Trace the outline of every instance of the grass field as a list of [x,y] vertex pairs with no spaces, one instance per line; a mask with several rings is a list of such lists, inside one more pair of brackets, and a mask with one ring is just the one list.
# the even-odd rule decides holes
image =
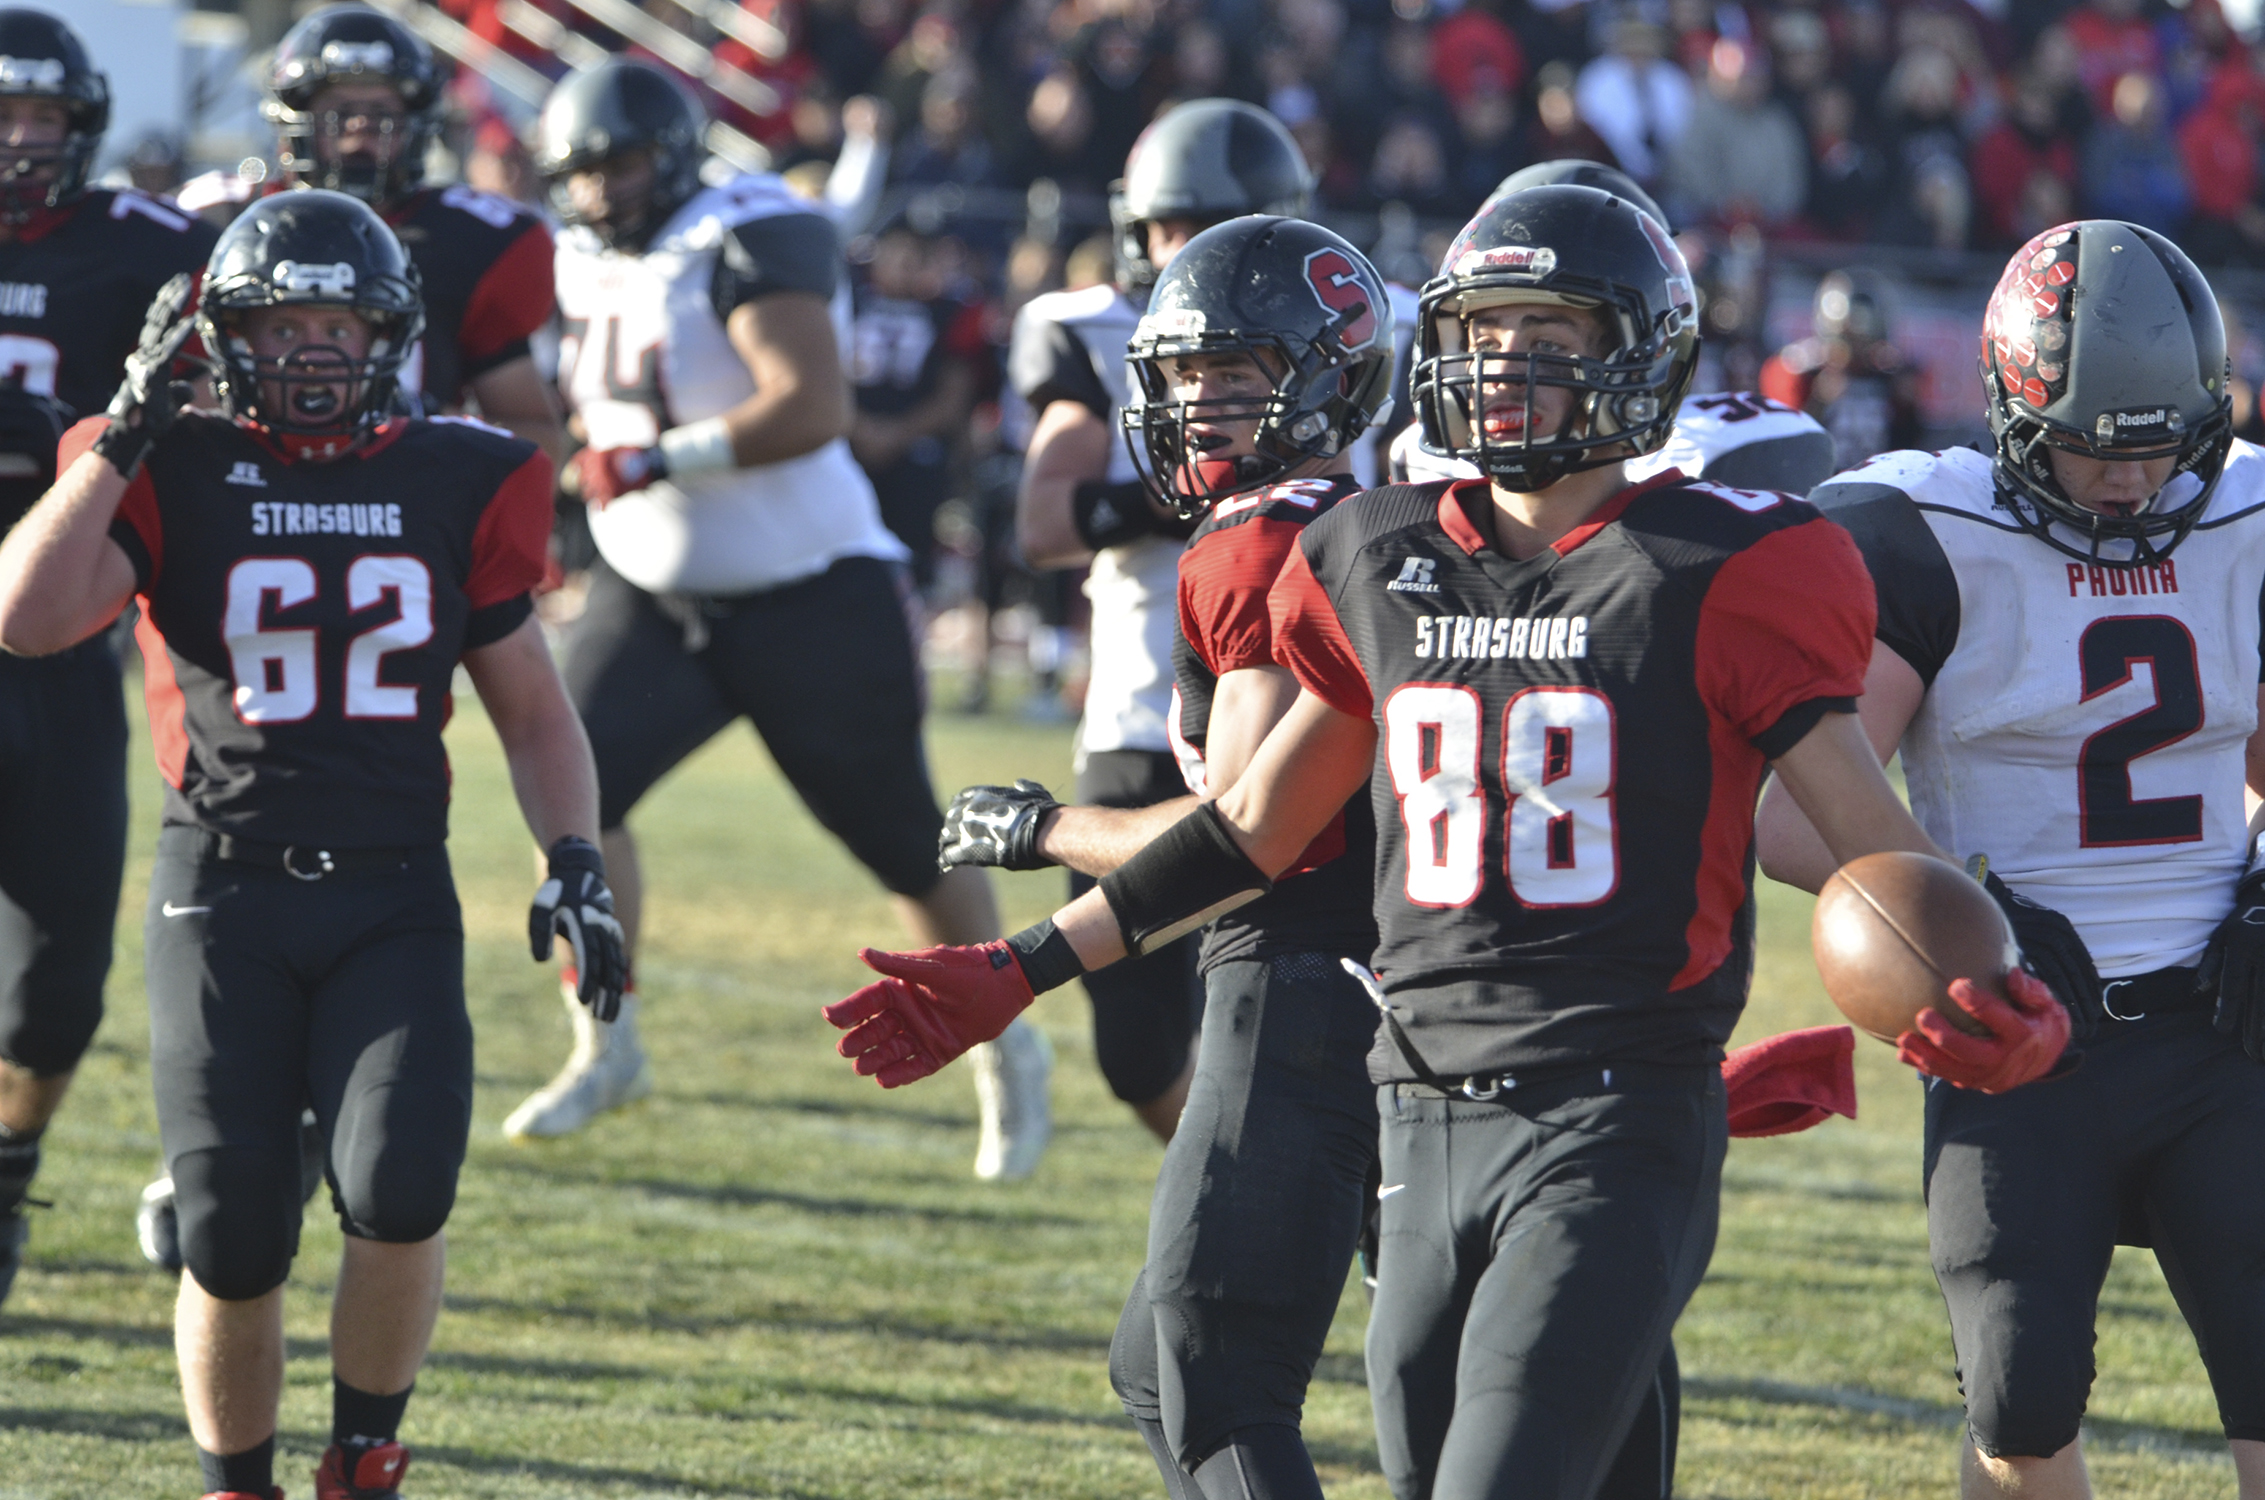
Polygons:
[[[962,1069],[892,1096],[852,1079],[816,1010],[857,983],[856,946],[896,940],[885,900],[801,810],[749,735],[725,735],[664,786],[639,813],[652,895],[642,978],[659,1086],[654,1099],[579,1139],[520,1148],[501,1141],[498,1122],[562,1057],[567,1033],[551,981],[525,958],[528,849],[485,721],[467,703],[454,724],[457,854],[480,1050],[476,1134],[453,1223],[449,1302],[404,1435],[416,1452],[411,1496],[1148,1497],[1160,1485],[1106,1386],[1106,1342],[1139,1257],[1158,1150],[1098,1081],[1079,993],[1050,995],[1035,1013],[1058,1048],[1056,1143],[1033,1181],[998,1187],[972,1181],[974,1098]],[[1953,1494],[1958,1410],[1944,1319],[1927,1266],[1918,1181],[1918,1090],[1884,1047],[1861,1048],[1862,1122],[1732,1147],[1714,1271],[1678,1331],[1687,1388],[1679,1494],[1744,1500]],[[130,1218],[158,1149],[147,1080],[138,930],[157,800],[145,748],[136,747],[136,827],[108,1018],[51,1142],[29,1265],[0,1317],[0,1500],[195,1495],[197,1478],[172,1371],[169,1285],[138,1259]],[[2150,1255],[2123,1251],[2104,1299],[2090,1452],[2103,1495],[2186,1499],[2234,1492],[2203,1371]],[[288,1304],[291,1342],[279,1478],[301,1498],[329,1427],[326,1311],[338,1230],[311,1213]],[[1364,1306],[1350,1290],[1308,1406],[1307,1433],[1332,1496],[1382,1500],[1359,1355]],[[1067,733],[996,719],[936,721],[931,742],[940,786],[1029,774],[1066,786]],[[1771,888],[1749,1036],[1829,1019],[1806,952],[1807,898]],[[1010,925],[1035,919],[1056,901],[1056,878],[1015,875],[1000,882]]]

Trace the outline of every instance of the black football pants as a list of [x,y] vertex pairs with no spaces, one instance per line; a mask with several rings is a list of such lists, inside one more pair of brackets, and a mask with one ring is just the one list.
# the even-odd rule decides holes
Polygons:
[[1980,1451],[1996,1457],[2048,1456],[2076,1439],[2093,1380],[2095,1311],[2116,1243],[2149,1243],[2201,1350],[2228,1439],[2265,1440],[2265,1196],[2256,1189],[2257,1164],[2265,1158],[2265,1070],[2212,1028],[2207,1013],[2189,1012],[2107,1024],[2073,1072],[1993,1097],[1930,1081],[1926,1097],[1925,1179],[1932,1260],[1949,1313],[1971,1437]]
[[[1200,933],[1194,932],[1142,957],[1122,961],[1081,978],[1093,1009],[1096,1061],[1116,1098],[1131,1105],[1145,1104],[1163,1097],[1187,1068],[1191,1044],[1205,1004],[1204,982],[1197,972]],[[1122,750],[1088,754],[1075,780],[1076,803],[1117,808],[1142,808],[1186,795],[1186,787],[1174,758],[1166,752]],[[1067,880],[1072,900],[1096,886],[1094,879],[1072,871]]]
[[91,1042],[103,1014],[103,988],[111,962],[127,827],[126,759],[127,733],[119,663],[106,638],[98,637],[54,656],[32,659],[0,656],[0,1058],[38,1076],[54,1076],[72,1071]]
[[282,1283],[296,1250],[302,1213],[300,1115],[311,1104],[328,1146],[328,1176],[344,1232],[380,1242],[415,1243],[438,1233],[449,1216],[468,1139],[472,1102],[472,1030],[465,1004],[461,918],[444,848],[416,849],[396,868],[340,872],[309,882],[278,869],[220,861],[198,830],[169,826],[161,834],[144,927],[153,1077],[163,1149],[175,1185],[183,1258],[202,1288],[221,1300],[250,1300]]
[[1722,1083],[1717,1069],[1621,1066],[1524,1083],[1489,1102],[1429,1097],[1411,1085],[1379,1089],[1382,1169],[1379,1278],[1366,1352],[1382,1465],[1398,1500],[1593,1500],[1642,1409],[1656,1390],[1672,1325],[1702,1277],[1714,1243],[1727,1127]]

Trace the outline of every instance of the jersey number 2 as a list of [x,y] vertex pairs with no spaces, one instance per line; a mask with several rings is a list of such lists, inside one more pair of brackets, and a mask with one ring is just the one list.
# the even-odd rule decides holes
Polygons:
[[[1509,802],[1505,825],[1506,874],[1513,894],[1527,907],[1589,906],[1606,901],[1617,888],[1616,740],[1611,701],[1594,690],[1568,687],[1525,689],[1512,697],[1503,715],[1501,782]],[[1426,684],[1401,688],[1386,701],[1384,716],[1387,767],[1400,803],[1407,850],[1406,895],[1416,905],[1445,908],[1469,905],[1481,889],[1486,806],[1481,780],[1482,706],[1477,692],[1462,686]]]
[[[268,628],[264,621],[272,597],[277,612],[305,604],[317,596],[314,567],[300,558],[271,558],[241,560],[229,573],[223,635],[230,654],[236,712],[246,724],[279,724],[305,720],[320,701],[315,628]],[[357,614],[381,604],[390,593],[396,600],[396,616],[355,634],[347,650],[344,680],[344,712],[348,718],[410,719],[418,714],[417,688],[384,684],[380,679],[385,655],[421,646],[433,636],[431,578],[424,563],[412,555],[367,555],[354,560],[346,575],[349,608]]]
[[2149,665],[2154,704],[2096,731],[2084,743],[2079,758],[2080,839],[2083,847],[2110,847],[2198,841],[2203,835],[2203,797],[2196,795],[2135,799],[2129,770],[2133,761],[2182,740],[2203,726],[2204,713],[2196,646],[2184,623],[2164,615],[2102,618],[2086,628],[2079,641],[2084,702],[2130,683],[2135,662]]

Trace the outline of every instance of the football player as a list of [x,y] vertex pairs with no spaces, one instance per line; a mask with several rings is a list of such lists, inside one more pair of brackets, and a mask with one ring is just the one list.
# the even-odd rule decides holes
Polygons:
[[[157,198],[87,186],[109,114],[110,88],[69,26],[40,10],[0,9],[0,313],[0,531],[13,526],[54,480],[57,442],[77,415],[102,410],[122,376],[151,298],[170,277],[202,267],[215,233]],[[40,1158],[41,1140],[102,1017],[126,839],[126,730],[119,663],[109,641],[95,637],[39,661],[0,657],[0,764],[0,1071],[0,1299],[6,1299],[29,1229],[22,1209]]]
[[166,372],[190,331],[188,276],[161,291],[109,414],[73,426],[61,448],[62,477],[0,548],[0,645],[23,654],[52,654],[102,631],[131,598],[138,602],[154,748],[168,791],[145,928],[155,1095],[186,1261],[175,1325],[183,1391],[208,1493],[269,1500],[284,1360],[283,1290],[302,1220],[299,1114],[311,1102],[328,1148],[327,1173],[346,1241],[333,1310],[334,1430],[315,1480],[318,1500],[392,1500],[408,1458],[397,1431],[441,1302],[443,1237],[470,1124],[473,1068],[459,913],[444,845],[450,780],[441,736],[460,663],[497,726],[529,826],[550,857],[529,921],[537,959],[562,932],[574,946],[585,1002],[603,1013],[618,1001],[623,958],[598,848],[596,772],[531,607],[552,517],[550,464],[534,446],[481,424],[390,418],[395,380],[422,325],[415,269],[386,225],[359,200],[313,189],[255,203],[221,238],[207,267],[194,328],[214,363],[219,415],[187,410]]
[[[2098,219],[2053,228],[2014,255],[1985,310],[1982,363],[1993,449],[1886,453],[1831,481],[1814,498],[1862,547],[1881,601],[1860,718],[1881,759],[1901,750],[1914,813],[1940,845],[1979,859],[2029,958],[2071,1006],[2084,1065],[2065,1078],[1998,1098],[1928,1084],[1924,1165],[1932,1261],[1947,1306],[1968,1418],[1964,1495],[2089,1496],[2078,1433],[2094,1374],[2094,1313],[2116,1244],[2151,1245],[2204,1355],[2245,1500],[2265,1496],[2265,1207],[2224,1175],[2265,1150],[2265,872],[2242,791],[2265,790],[2258,599],[2265,590],[2265,452],[2230,437],[2226,336],[2210,286],[2177,246],[2145,227]],[[1769,873],[1815,890],[1831,867],[1797,810],[1773,787],[1760,814],[1760,854]]]
[[[280,176],[266,186],[267,195],[308,186],[344,192],[372,206],[393,229],[420,272],[426,319],[422,336],[400,371],[396,393],[407,409],[434,414],[474,404],[483,418],[539,445],[555,460],[564,452],[555,403],[530,354],[529,340],[552,316],[552,247],[548,230],[534,214],[504,199],[463,186],[424,187],[425,156],[442,123],[444,77],[425,42],[393,18],[358,3],[320,7],[293,26],[276,48],[261,112],[278,129]],[[144,1189],[137,1232],[146,1259],[169,1272],[181,1267],[178,1226],[169,1183],[162,1176]],[[183,188],[187,201],[203,201],[224,174],[212,174]],[[309,1129],[310,1152],[320,1145]],[[320,1178],[309,1172],[310,1194]]]
[[[1008,356],[1009,382],[1034,415],[1017,501],[1017,538],[1026,563],[1035,568],[1088,567],[1092,669],[1077,739],[1075,800],[1080,804],[1135,809],[1175,799],[1184,788],[1168,735],[1178,556],[1192,524],[1146,494],[1116,418],[1129,403],[1125,350],[1159,272],[1196,233],[1228,218],[1254,213],[1304,215],[1311,187],[1302,152],[1288,130],[1261,108],[1230,99],[1202,99],[1167,109],[1139,138],[1109,199],[1116,252],[1115,283],[1034,298],[1018,315]],[[1194,1063],[1190,1048],[1202,1001],[1192,944],[1182,944],[1087,981],[1099,1065],[1112,1090],[1161,1139],[1169,1140],[1183,1109]],[[1072,870],[1072,897],[1091,887],[1092,878]]]
[[[1340,960],[1367,960],[1376,942],[1368,895],[1374,834],[1367,801],[1356,797],[1269,897],[1220,920],[1201,942],[1206,1011],[1194,1081],[1157,1182],[1147,1257],[1111,1343],[1110,1376],[1176,1498],[1320,1495],[1299,1431],[1304,1394],[1342,1292],[1375,1148],[1375,1108],[1363,1061],[1375,1025],[1372,1006]],[[1332,232],[1294,219],[1249,215],[1198,233],[1163,270],[1128,349],[1139,397],[1120,414],[1132,456],[1152,495],[1197,524],[1179,559],[1171,733],[1190,795],[1142,809],[1058,806],[1037,783],[967,789],[947,811],[942,861],[1030,869],[1058,863],[1101,878],[1194,805],[1231,787],[1297,690],[1271,650],[1266,591],[1302,528],[1354,493],[1352,448],[1390,404],[1396,342],[1385,283],[1360,253]]]
[[[1374,490],[1305,528],[1269,595],[1273,649],[1301,690],[1242,776],[1045,923],[981,949],[867,957],[886,977],[827,1010],[859,1070],[892,1087],[920,1078],[1052,987],[1259,897],[1366,781],[1375,817],[1380,1028],[1369,1061],[1382,1127],[1382,1250],[1367,1352],[1382,1463],[1396,1495],[1591,1495],[1605,1475],[1711,1252],[1727,1123],[1719,1061],[1751,974],[1750,808],[1771,763],[1822,829],[1834,857],[1934,847],[1897,800],[1852,716],[1873,623],[1869,582],[1849,537],[1799,500],[1662,477],[1630,485],[1623,463],[1664,443],[1696,357],[1695,299],[1683,259],[1657,220],[1594,188],[1553,185],[1496,199],[1461,233],[1423,294],[1414,392],[1428,444],[1479,465],[1485,479]],[[2064,1051],[2066,1011],[2025,973],[2004,1001],[1962,979],[1953,992],[1990,1032],[1940,1064],[1958,1082],[2004,1089],[2044,1074]]]
[[[641,909],[636,849],[624,819],[646,790],[712,735],[745,716],[815,815],[895,894],[901,919],[921,939],[975,941],[998,931],[988,879],[980,870],[940,872],[934,855],[940,819],[921,748],[921,698],[901,543],[883,527],[872,488],[844,442],[851,410],[841,359],[848,303],[843,254],[829,218],[767,174],[701,187],[705,119],[671,77],[644,62],[610,61],[561,82],[543,110],[536,158],[562,220],[556,274],[565,327],[561,384],[589,439],[574,469],[599,554],[587,603],[566,642],[565,673],[598,758],[604,840],[632,947]],[[576,1049],[557,1078],[515,1110],[504,1128],[513,1136],[559,1136],[651,1089],[631,995],[614,1025],[599,1028],[578,1008]],[[1045,1039],[1027,1023],[1004,1038],[1006,1093],[986,1090],[978,1176],[1027,1175],[1049,1133]]]
[[[1687,478],[1705,478],[1733,488],[1806,494],[1833,471],[1833,438],[1812,416],[1754,392],[1717,392],[1685,395],[1678,409],[1672,436],[1657,451],[1628,461],[1629,478],[1640,481],[1675,468]],[[1646,192],[1618,169],[1579,158],[1536,163],[1504,178],[1495,196],[1533,187],[1568,184],[1590,186],[1624,199],[1664,226],[1669,220]],[[1473,467],[1449,455],[1425,451],[1420,424],[1410,424],[1395,437],[1389,453],[1392,482],[1415,483],[1476,477]]]

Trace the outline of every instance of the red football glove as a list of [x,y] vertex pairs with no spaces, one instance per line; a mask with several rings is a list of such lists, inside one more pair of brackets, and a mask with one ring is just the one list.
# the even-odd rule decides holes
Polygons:
[[667,474],[667,465],[658,448],[615,448],[600,450],[586,446],[575,455],[579,494],[587,504],[601,507],[627,493],[640,489]]
[[1726,1086],[1730,1135],[1741,1139],[1796,1133],[1822,1123],[1834,1114],[1857,1117],[1857,1097],[1853,1071],[1854,1031],[1845,1025],[1803,1029],[1766,1038],[1730,1052],[1720,1067]]
[[825,1020],[848,1033],[837,1042],[837,1052],[853,1061],[857,1074],[875,1077],[883,1088],[899,1087],[932,1075],[974,1046],[997,1038],[1035,998],[1017,956],[1002,939],[972,947],[936,947],[909,954],[861,949],[860,960],[886,977],[823,1009]]
[[1914,1029],[1897,1037],[1898,1059],[1922,1072],[1964,1088],[1997,1095],[2048,1075],[2061,1060],[2070,1039],[2070,1013],[2047,985],[2018,967],[2005,977],[2009,1004],[1968,979],[1953,980],[1948,991],[1951,1001],[1991,1030],[1991,1037],[1972,1037],[1932,1010],[1920,1012]]

